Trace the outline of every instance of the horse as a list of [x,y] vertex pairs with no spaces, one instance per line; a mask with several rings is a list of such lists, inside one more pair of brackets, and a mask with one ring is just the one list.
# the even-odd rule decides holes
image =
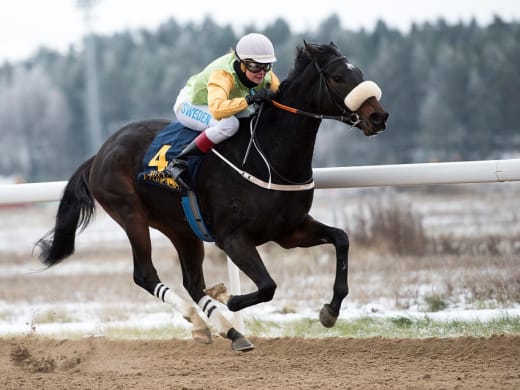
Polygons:
[[[49,268],[74,253],[76,231],[85,229],[95,214],[95,201],[120,225],[127,235],[133,253],[133,281],[152,295],[173,306],[192,326],[193,340],[210,344],[212,335],[211,328],[231,341],[232,351],[252,350],[255,346],[229,322],[228,314],[272,299],[277,286],[265,266],[256,247],[272,241],[284,248],[311,247],[323,244],[333,244],[336,251],[336,270],[331,302],[323,305],[318,317],[324,327],[333,327],[338,317],[342,302],[348,293],[348,261],[349,239],[344,230],[320,223],[309,214],[313,199],[312,159],[318,130],[323,119],[334,119],[361,130],[368,137],[385,130],[389,115],[380,103],[381,91],[375,82],[364,80],[361,70],[350,62],[334,44],[315,44],[305,42],[297,47],[294,65],[276,93],[271,104],[263,103],[251,117],[241,118],[239,131],[233,137],[218,145],[202,159],[194,180],[200,212],[217,245],[256,286],[257,291],[231,296],[222,286],[206,290],[202,266],[204,257],[203,241],[191,229],[181,206],[181,193],[138,182],[136,177],[143,167],[143,157],[157,134],[169,124],[170,120],[154,119],[138,121],[128,124],[109,136],[97,153],[81,164],[69,179],[58,206],[55,227],[35,244],[40,249],[39,258]],[[184,286],[193,302],[181,298],[161,281],[152,262],[151,253],[150,227],[157,229],[170,240],[177,252]]]

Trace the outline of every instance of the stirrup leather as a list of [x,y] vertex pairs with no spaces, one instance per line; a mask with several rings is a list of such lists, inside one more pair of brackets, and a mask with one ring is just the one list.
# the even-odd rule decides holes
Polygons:
[[182,173],[188,168],[188,163],[186,160],[180,159],[173,159],[164,170],[166,174],[170,175],[173,179],[177,180]]
[[189,190],[191,189],[187,182],[182,178],[182,174],[188,169],[188,162],[183,159],[173,159],[164,170],[164,173],[172,178],[179,184],[183,187]]

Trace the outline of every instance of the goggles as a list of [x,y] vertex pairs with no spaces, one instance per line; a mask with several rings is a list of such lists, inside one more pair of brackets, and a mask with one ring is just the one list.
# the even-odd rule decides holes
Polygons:
[[252,61],[243,61],[244,64],[246,69],[252,73],[258,73],[262,71],[269,72],[272,68],[272,64],[270,63],[260,63]]

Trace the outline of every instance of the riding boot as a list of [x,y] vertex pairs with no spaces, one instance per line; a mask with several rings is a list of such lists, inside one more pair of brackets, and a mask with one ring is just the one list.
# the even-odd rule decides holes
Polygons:
[[215,145],[209,139],[203,131],[173,159],[164,170],[165,173],[170,176],[180,184],[189,190],[188,180],[183,179],[183,174],[188,167],[188,156],[197,156],[206,154]]

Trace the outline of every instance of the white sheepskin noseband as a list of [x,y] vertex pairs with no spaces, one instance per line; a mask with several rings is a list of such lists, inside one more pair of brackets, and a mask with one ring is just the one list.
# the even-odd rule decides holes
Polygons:
[[351,90],[344,100],[345,105],[353,112],[357,111],[366,100],[371,97],[375,97],[379,101],[382,95],[382,92],[380,88],[375,82],[371,81],[363,81]]

